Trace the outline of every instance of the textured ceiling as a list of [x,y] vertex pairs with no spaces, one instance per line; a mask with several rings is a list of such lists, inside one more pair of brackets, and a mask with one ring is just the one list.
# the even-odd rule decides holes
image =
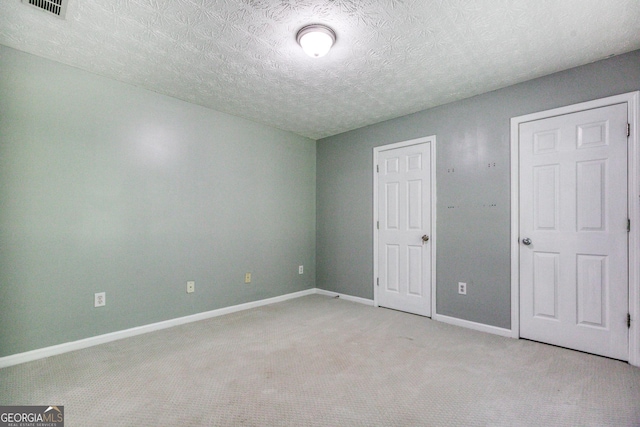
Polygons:
[[[371,124],[640,48],[640,0],[209,0],[69,0],[65,21],[14,0],[1,0],[0,5],[0,43],[4,45],[208,107],[317,139]],[[337,32],[338,41],[327,57],[316,59],[306,56],[295,42],[295,33],[300,27],[315,22],[328,24]]]

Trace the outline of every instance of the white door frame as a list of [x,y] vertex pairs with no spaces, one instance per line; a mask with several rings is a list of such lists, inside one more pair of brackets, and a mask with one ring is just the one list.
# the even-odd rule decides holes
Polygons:
[[373,222],[373,252],[374,260],[373,264],[374,268],[372,284],[374,291],[374,306],[379,308],[378,299],[378,288],[377,283],[379,267],[378,264],[378,235],[379,231],[377,225],[379,220],[378,215],[378,158],[380,152],[415,145],[426,143],[430,143],[431,147],[431,162],[430,166],[431,182],[431,231],[430,235],[431,255],[431,276],[430,280],[431,296],[431,317],[435,316],[436,299],[436,200],[436,135],[425,137],[399,142],[373,148]]
[[626,102],[628,109],[628,122],[631,126],[628,141],[628,206],[631,223],[631,229],[628,242],[629,282],[629,311],[632,320],[629,332],[629,363],[636,366],[640,366],[640,210],[640,150],[638,146],[640,135],[638,128],[640,124],[640,91],[636,91],[573,105],[511,118],[511,337],[520,338],[519,310],[520,304],[519,231],[519,125],[522,123]]

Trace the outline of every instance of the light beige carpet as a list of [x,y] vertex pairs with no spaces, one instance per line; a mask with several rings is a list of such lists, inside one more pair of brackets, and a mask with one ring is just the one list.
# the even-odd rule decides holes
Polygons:
[[0,370],[0,405],[65,405],[66,426],[509,426],[640,426],[640,370],[625,363],[523,340],[504,338],[443,324],[421,317],[380,308],[375,308],[328,297],[315,295],[173,328]]

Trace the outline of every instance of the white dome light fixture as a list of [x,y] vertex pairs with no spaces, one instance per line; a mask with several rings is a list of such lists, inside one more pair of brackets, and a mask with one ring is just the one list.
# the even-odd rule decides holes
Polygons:
[[311,57],[318,58],[326,55],[336,41],[336,34],[330,27],[320,24],[312,24],[304,27],[299,30],[296,37],[297,41],[305,52]]

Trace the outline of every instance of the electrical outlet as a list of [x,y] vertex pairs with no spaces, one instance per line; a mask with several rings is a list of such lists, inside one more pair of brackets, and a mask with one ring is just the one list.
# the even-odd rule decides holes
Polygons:
[[100,292],[94,294],[94,307],[101,307],[106,305],[106,292]]
[[249,272],[245,274],[245,283],[251,283],[251,273]]
[[299,269],[298,271],[301,276],[304,272],[304,267],[305,266],[301,265],[300,264]]
[[462,282],[458,282],[458,293],[462,295],[466,295],[467,293],[467,283]]
[[187,293],[193,293],[195,290],[195,281],[187,281],[187,285],[186,290]]

